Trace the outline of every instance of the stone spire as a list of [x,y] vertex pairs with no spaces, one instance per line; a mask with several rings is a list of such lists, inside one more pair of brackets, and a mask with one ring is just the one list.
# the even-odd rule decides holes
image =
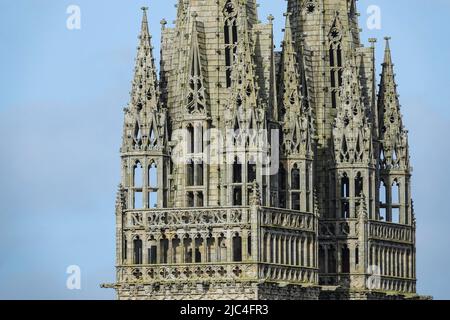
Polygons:
[[123,152],[146,150],[155,148],[162,149],[166,138],[166,120],[165,111],[161,108],[159,100],[159,89],[151,42],[151,37],[148,26],[147,13],[148,8],[142,7],[143,15],[140,34],[133,80],[132,83],[131,98],[128,106],[125,110],[125,117],[123,147]]
[[190,53],[189,58],[189,82],[187,87],[186,104],[187,112],[192,115],[204,115],[207,109],[206,92],[203,74],[203,69],[198,35],[196,15],[198,14],[194,12],[192,15],[193,19],[192,24]]
[[143,7],[143,16],[139,38],[140,42],[139,43],[132,89],[131,96],[132,107],[149,110],[157,108],[158,104],[158,86],[153,54],[153,48],[151,44],[151,37],[149,30],[147,16],[147,8]]
[[372,145],[371,126],[368,116],[368,108],[364,105],[364,101],[361,92],[361,86],[357,68],[355,64],[355,57],[349,55],[346,59],[342,77],[342,86],[340,90],[340,95],[338,111],[333,131],[334,143],[334,151],[335,161],[339,163],[371,162],[372,158]]
[[399,96],[397,92],[397,87],[395,79],[394,67],[389,42],[390,38],[387,37],[385,52],[378,98],[378,107],[380,134],[380,138],[382,142],[381,159],[381,166],[387,168],[396,168],[409,169],[409,162],[408,141],[407,132],[403,126],[402,117],[400,110]]
[[280,119],[283,123],[284,135],[284,139],[283,148],[287,155],[294,154],[301,154],[305,156],[312,153],[311,138],[312,130],[310,120],[310,112],[307,99],[303,94],[306,90],[306,78],[304,75],[304,68],[299,67],[297,54],[295,48],[295,44],[291,27],[290,18],[291,14],[289,12],[286,16],[286,23],[283,44],[279,84],[280,102]]
[[231,84],[228,107],[231,112],[232,119],[228,117],[228,121],[237,121],[251,129],[256,129],[255,119],[259,123],[263,121],[262,118],[265,118],[265,110],[262,110],[262,105],[258,100],[259,95],[258,93],[259,89],[256,72],[256,67],[254,59],[254,45],[251,38],[249,26],[245,8],[244,10],[245,3],[240,3],[238,31],[238,39],[231,75]]

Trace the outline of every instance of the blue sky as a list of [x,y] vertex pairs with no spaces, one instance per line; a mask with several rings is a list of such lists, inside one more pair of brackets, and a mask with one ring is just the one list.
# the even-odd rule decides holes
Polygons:
[[[115,292],[98,288],[100,283],[114,281],[114,210],[115,194],[119,179],[119,148],[122,129],[122,108],[128,103],[142,5],[150,5],[149,15],[156,57],[159,51],[160,27],[159,22],[164,16],[170,23],[175,17],[175,0],[160,1],[64,0],[17,0],[0,2],[0,38],[2,42],[0,80],[0,204],[0,299],[113,299]],[[383,55],[383,37],[390,34],[405,123],[410,132],[412,160],[414,166],[413,193],[418,223],[418,292],[444,299],[450,299],[450,195],[449,188],[450,170],[447,163],[450,153],[449,135],[447,131],[450,126],[450,45],[448,39],[449,0],[434,0],[426,6],[420,0],[372,0],[359,2],[364,43],[370,37],[378,37],[378,65]],[[284,0],[260,0],[260,19],[264,21],[269,12],[275,16],[276,44],[282,40]],[[80,265],[82,274],[82,290],[66,290],[66,268],[70,265]],[[382,30],[366,30],[367,8],[371,4],[381,7]],[[66,29],[67,7],[73,4],[81,7],[81,30]]]

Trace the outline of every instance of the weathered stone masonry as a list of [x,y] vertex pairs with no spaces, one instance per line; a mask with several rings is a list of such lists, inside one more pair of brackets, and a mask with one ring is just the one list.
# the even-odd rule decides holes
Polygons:
[[[265,24],[258,21],[256,1],[252,0],[179,0],[177,20],[173,29],[162,19],[160,76],[157,75],[145,7],[129,106],[125,108],[123,143],[121,150],[122,176],[116,203],[117,247],[117,281],[114,285],[119,299],[399,299],[416,297],[415,219],[411,197],[411,173],[407,132],[403,125],[388,37],[379,88],[376,88],[375,39],[370,47],[362,46],[359,38],[358,15],[355,0],[288,0],[282,52],[274,52],[272,15]],[[258,160],[271,154],[278,150],[276,173]],[[184,144],[185,161],[173,161],[180,153],[180,144]],[[262,142],[251,132],[268,132]],[[230,145],[225,142],[228,132],[235,132]],[[281,139],[272,139],[277,129]]]

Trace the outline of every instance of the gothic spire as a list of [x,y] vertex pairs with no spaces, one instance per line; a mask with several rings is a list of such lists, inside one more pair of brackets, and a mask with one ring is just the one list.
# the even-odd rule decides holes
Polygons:
[[253,123],[250,117],[254,117],[256,109],[260,108],[261,104],[258,101],[258,92],[259,88],[257,83],[256,68],[254,58],[254,49],[251,37],[247,18],[246,11],[243,7],[246,3],[240,3],[238,31],[238,40],[236,48],[236,53],[234,57],[234,65],[232,66],[231,79],[232,83],[231,88],[229,108],[232,108],[232,114],[241,114],[241,121],[244,114],[247,118],[247,124]]
[[342,78],[342,86],[340,90],[340,102],[333,132],[334,144],[334,152],[335,160],[339,163],[367,162],[372,160],[372,144],[371,125],[368,117],[367,108],[364,104],[361,92],[361,86],[355,59],[351,54],[346,58]]
[[161,109],[159,99],[159,90],[151,43],[151,37],[148,25],[147,12],[148,8],[143,7],[143,16],[142,20],[133,81],[132,83],[131,98],[129,105],[125,110],[125,117],[123,147],[123,152],[134,150],[138,151],[145,150],[162,150],[164,147],[165,139],[167,135],[166,118],[165,110]]
[[302,83],[302,79],[306,82],[306,76],[301,77],[304,68],[299,68],[297,56],[290,20],[290,12],[286,15],[286,22],[281,63],[279,87],[281,105],[280,120],[283,121],[285,130],[284,135],[283,149],[288,155],[293,154],[303,154],[311,152],[311,127],[309,111],[307,107],[307,98],[303,96],[303,88],[307,83]]
[[384,57],[384,61],[382,67],[381,81],[379,90],[378,101],[380,136],[382,143],[381,158],[381,166],[390,168],[402,166],[404,168],[409,168],[409,161],[407,131],[404,129],[400,108],[399,97],[397,91],[397,85],[395,80],[394,65],[392,61],[392,56],[389,42],[390,38],[386,37],[386,45]]
[[151,44],[151,37],[148,26],[147,13],[148,8],[142,7],[143,15],[139,40],[138,53],[137,51],[136,63],[131,95],[131,108],[135,108],[139,111],[142,109],[149,111],[158,107],[158,86],[156,72],[152,50],[153,48]]
[[196,21],[197,14],[194,12],[192,15],[193,19],[192,23],[191,38],[191,43],[189,65],[189,80],[187,98],[187,111],[191,114],[204,114],[206,107],[206,94],[203,75],[201,54],[200,50],[197,26],[197,19]]

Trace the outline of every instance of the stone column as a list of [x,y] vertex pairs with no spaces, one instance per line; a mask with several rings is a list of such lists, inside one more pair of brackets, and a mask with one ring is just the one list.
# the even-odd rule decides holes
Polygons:
[[242,232],[241,235],[242,243],[241,247],[242,255],[242,261],[247,261],[248,259],[248,232]]

